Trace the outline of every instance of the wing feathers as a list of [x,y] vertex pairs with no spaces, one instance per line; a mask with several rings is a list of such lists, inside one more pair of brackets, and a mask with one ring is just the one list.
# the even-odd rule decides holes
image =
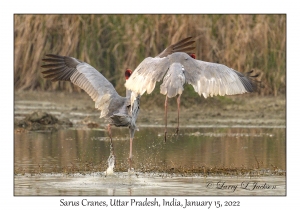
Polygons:
[[[253,92],[254,90],[252,81],[248,77],[243,74],[232,69],[222,64],[212,63],[202,61],[189,58],[185,56],[185,61],[182,61],[186,72],[186,82],[193,85],[194,89],[200,96],[201,94],[205,97],[209,96],[222,95],[227,95],[242,94],[248,92]],[[177,59],[180,60],[181,53]]]
[[131,90],[136,93],[141,95],[145,93],[147,91],[148,95],[149,94],[154,90],[156,82],[162,80],[169,66],[169,61],[166,57],[162,58],[153,58],[149,57],[145,59],[140,63],[140,64],[133,72],[129,79],[126,81],[125,86],[127,89]]
[[[175,52],[179,52],[185,47],[192,45],[195,41],[189,41],[187,42],[183,40],[184,42],[182,43],[178,43],[173,45],[173,51]],[[190,40],[192,37],[189,37]],[[195,47],[192,48],[195,49]]]
[[158,55],[156,57],[162,58],[167,56],[175,52],[183,52],[190,53],[188,52],[195,49],[195,47],[187,47],[191,45],[196,41],[188,41],[193,37],[188,37],[184,39],[183,39],[176,43],[171,45],[168,47],[162,52]]
[[183,39],[176,43],[168,47],[162,52],[154,58],[149,57],[143,60],[135,70],[128,80],[126,81],[125,86],[126,88],[131,90],[136,93],[142,95],[147,91],[148,95],[155,89],[156,82],[162,80],[168,69],[170,65],[169,60],[165,57],[175,52],[189,52],[195,49],[195,47],[191,46],[195,41],[191,40],[192,37],[188,37]]
[[173,97],[183,92],[183,84],[186,83],[191,84],[199,95],[203,95],[204,97],[220,95],[222,96],[227,95],[241,94],[254,91],[254,83],[248,76],[234,70],[222,64],[212,63],[194,59],[189,56],[187,53],[177,52],[162,58],[146,58],[133,73],[125,84],[125,87],[141,95],[146,91],[150,93],[153,91],[156,81],[160,81],[163,77],[163,82],[161,86],[161,93],[169,97]]
[[42,60],[49,63],[42,66],[42,67],[48,69],[41,72],[44,74],[44,78],[51,79],[51,81],[69,81],[86,91],[95,102],[95,107],[101,111],[101,117],[107,117],[107,115],[111,115],[115,112],[117,112],[119,108],[123,106],[128,99],[124,97],[119,96],[111,83],[99,72],[94,68],[88,64],[80,61],[74,58],[70,57],[49,54],[45,56],[50,57]]
[[[188,41],[193,37],[191,36],[188,37],[183,39],[172,45],[176,46],[174,47],[179,46],[177,47],[182,46],[186,43],[189,43]],[[190,42],[194,42],[195,41],[190,41]]]
[[195,47],[184,47],[186,48],[181,48],[177,50],[173,50],[176,52],[183,52],[190,53],[190,51],[195,49]]

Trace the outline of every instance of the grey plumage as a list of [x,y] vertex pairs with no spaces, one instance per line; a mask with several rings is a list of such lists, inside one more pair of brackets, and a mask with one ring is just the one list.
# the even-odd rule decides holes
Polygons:
[[43,59],[43,61],[50,63],[41,67],[49,69],[41,72],[46,76],[43,77],[54,81],[70,81],[84,90],[88,93],[95,103],[95,108],[101,111],[100,118],[104,118],[111,124],[117,126],[128,126],[130,125],[134,127],[134,125],[131,125],[131,116],[130,109],[127,108],[130,100],[130,96],[131,92],[128,92],[127,97],[123,97],[118,94],[112,84],[98,71],[93,67],[88,64],[77,59],[71,57],[48,54],[47,57],[51,57],[51,59]]
[[[95,107],[101,111],[100,117],[106,119],[109,124],[109,133],[112,141],[110,129],[110,125],[121,126],[128,126],[130,130],[130,154],[129,159],[131,159],[132,141],[136,128],[136,120],[138,115],[139,109],[140,96],[147,92],[149,95],[154,89],[157,81],[164,80],[160,87],[160,92],[166,96],[165,107],[167,107],[167,99],[178,95],[178,116],[179,112],[180,96],[184,89],[184,85],[187,83],[192,85],[197,93],[205,97],[219,95],[228,95],[241,94],[254,91],[255,87],[249,75],[245,75],[222,64],[213,63],[197,60],[190,56],[195,47],[191,46],[194,42],[190,36],[168,47],[155,57],[149,57],[144,59],[138,66],[125,83],[126,91],[126,97],[123,97],[118,94],[113,86],[103,75],[90,65],[75,58],[50,54],[46,55],[48,57],[42,60],[48,64],[43,65],[47,70],[43,71],[44,77],[53,81],[69,81],[86,91],[95,102]],[[179,116],[178,118],[178,128],[179,126]]]
[[169,68],[169,69],[164,77],[162,85],[160,87],[160,92],[165,95],[166,95],[170,98],[174,97],[179,94],[182,94],[183,90],[183,86],[185,82],[185,78],[184,71],[182,71],[182,65],[179,63],[172,63]]
[[[194,57],[191,53],[183,52],[172,52],[171,54],[163,53],[171,51],[167,48],[165,51],[154,58],[152,57],[145,58],[134,71],[129,79],[125,82],[125,87],[137,95],[141,96],[147,91],[148,95],[153,91],[157,82],[164,80],[160,87],[160,93],[166,95],[165,104],[165,140],[166,142],[167,124],[167,100],[178,95],[177,101],[178,111],[178,123],[176,133],[178,133],[179,125],[180,97],[184,89],[184,84],[186,83],[191,84],[196,92],[206,98],[209,96],[242,94],[248,92],[253,92],[255,89],[255,85],[252,80],[250,74],[245,75],[222,64],[212,63],[194,59]],[[133,103],[135,99],[132,94],[131,101]]]
[[[118,94],[112,84],[98,71],[92,66],[75,58],[64,56],[49,54],[43,61],[49,63],[42,66],[43,68],[47,68],[47,70],[43,71],[44,77],[53,81],[70,81],[84,90],[88,93],[95,103],[95,108],[101,111],[100,118],[105,118],[108,123],[108,129],[111,145],[111,152],[109,160],[115,160],[114,155],[111,131],[111,125],[126,127],[129,127],[130,141],[130,152],[129,157],[130,167],[131,169],[132,147],[132,143],[135,131],[139,128],[136,127],[136,121],[139,110],[139,96],[135,95],[133,103],[130,100],[132,91],[126,90],[126,97],[123,97]],[[131,72],[130,70],[129,77]]]
[[[139,112],[140,94],[137,94],[127,89],[126,92],[126,97],[123,97],[118,94],[112,84],[98,71],[93,67],[86,63],[72,57],[48,54],[46,58],[42,60],[47,63],[41,67],[48,70],[42,71],[43,77],[52,81],[69,81],[83,89],[87,93],[88,93],[95,103],[95,107],[101,111],[100,118],[105,118],[108,123],[108,129],[112,147],[112,138],[110,126],[114,125],[118,127],[123,126],[129,127],[130,135],[130,148],[129,159],[130,167],[131,169],[132,149],[132,143],[135,131],[138,130],[136,123],[137,117]],[[190,41],[191,37],[188,37],[168,47],[156,57],[163,57],[176,52],[187,52],[195,48],[190,46],[195,41]],[[131,72],[129,69],[130,73],[126,72],[130,79]]]
[[251,79],[245,75],[222,64],[212,63],[194,59],[188,54],[181,52],[176,52],[162,58],[153,58],[149,57],[142,61],[138,67],[134,71],[129,79],[125,82],[125,87],[140,95],[147,91],[149,95],[155,87],[156,82],[163,79],[163,83],[161,86],[161,93],[169,97],[173,97],[178,94],[181,94],[185,83],[191,84],[199,95],[203,95],[205,98],[209,96],[221,95],[222,96],[227,95],[242,94],[248,92],[253,92],[255,87]]

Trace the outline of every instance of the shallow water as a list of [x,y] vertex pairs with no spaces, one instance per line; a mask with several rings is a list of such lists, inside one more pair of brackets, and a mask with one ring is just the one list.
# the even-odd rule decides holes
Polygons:
[[101,173],[93,173],[84,175],[80,174],[65,175],[63,174],[44,174],[32,176],[28,174],[15,176],[15,195],[81,195],[90,196],[103,195],[141,195],[145,196],[154,195],[164,196],[197,195],[224,195],[228,196],[235,195],[286,195],[286,185],[285,178],[281,176],[241,177],[216,176],[208,177],[194,176],[190,177],[172,176],[168,174],[156,173],[135,173],[130,175],[126,172],[116,172],[115,175],[107,176]]
[[[135,170],[131,175],[126,171],[128,167],[129,140],[128,129],[124,128],[112,128],[116,163],[115,174],[107,177],[103,172],[107,167],[107,162],[110,152],[110,142],[104,129],[90,129],[82,130],[70,129],[51,132],[31,132],[15,133],[14,144],[14,166],[15,170],[14,191],[15,195],[285,195],[286,179],[285,175],[286,165],[286,145],[285,128],[235,127],[201,128],[181,128],[178,136],[174,135],[169,135],[166,143],[164,143],[163,133],[164,129],[160,127],[141,127],[140,131],[136,132],[133,144],[133,166]],[[168,128],[170,134],[175,128]],[[246,184],[249,189],[245,189]]]

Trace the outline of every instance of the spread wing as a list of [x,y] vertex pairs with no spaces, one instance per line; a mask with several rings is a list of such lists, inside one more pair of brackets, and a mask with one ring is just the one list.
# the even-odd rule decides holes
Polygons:
[[[166,57],[171,54],[177,52],[182,52],[191,53],[195,48],[194,46],[190,46],[195,42],[190,36],[181,40],[176,43],[169,46],[165,49],[158,55],[155,58],[149,57],[143,60],[135,70],[129,79],[129,82],[127,79],[125,86],[129,89],[138,94],[142,95],[146,90],[149,95],[155,87],[156,81],[160,81],[166,73],[167,70],[170,64]],[[132,100],[135,98],[134,96]]]
[[212,63],[194,59],[185,53],[179,52],[175,52],[163,58],[147,58],[139,65],[125,84],[126,87],[136,93],[142,95],[146,90],[148,94],[152,92],[157,81],[164,79],[163,83],[161,86],[161,93],[170,97],[172,97],[182,92],[184,83],[191,84],[199,95],[203,95],[205,97],[217,95],[227,95],[242,94],[248,92],[253,92],[255,88],[254,84],[249,77],[241,73],[222,64]]
[[49,54],[45,56],[49,57],[42,60],[48,63],[48,64],[43,65],[42,68],[47,68],[47,70],[41,71],[45,78],[49,79],[52,81],[70,81],[84,90],[88,93],[95,103],[95,108],[101,110],[101,114],[100,117],[105,117],[109,116],[114,112],[118,111],[118,108],[124,104],[127,99],[124,97],[119,96],[112,84],[98,71],[93,67],[88,64],[77,59],[72,57],[63,56],[57,55]]
[[170,56],[170,58],[173,62],[177,62],[181,64],[184,70],[185,78],[185,82],[192,85],[195,91],[200,95],[202,94],[205,98],[211,96],[222,95],[220,96],[229,95],[242,94],[248,92],[253,92],[255,89],[255,85],[253,81],[250,77],[239,72],[222,64],[207,62],[199,60],[194,59],[188,55],[184,53],[175,53]]
[[190,39],[193,37],[188,37],[181,40],[176,43],[171,45],[168,47],[162,52],[158,55],[156,57],[162,58],[167,56],[175,52],[179,52],[192,53],[192,49],[193,51],[195,48],[194,46],[190,46],[196,41]]
[[166,57],[160,58],[154,57],[156,58],[149,57],[145,59],[144,59],[133,72],[128,80],[126,80],[125,87],[133,92],[137,93],[135,94],[143,95],[146,90],[149,95],[152,92],[155,87],[156,82],[161,80],[165,74],[169,67],[170,63],[169,64],[169,59]]

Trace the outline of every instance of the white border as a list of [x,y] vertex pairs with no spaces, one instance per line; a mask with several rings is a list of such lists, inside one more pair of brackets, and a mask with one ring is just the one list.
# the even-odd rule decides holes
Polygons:
[[[17,207],[35,209],[56,209],[59,205],[59,200],[63,197],[14,197],[13,194],[13,14],[18,13],[100,13],[190,13],[194,14],[205,13],[234,13],[238,14],[245,13],[278,13],[287,14],[287,126],[287,193],[287,197],[250,197],[246,196],[234,197],[205,197],[206,200],[219,200],[221,201],[237,199],[241,201],[242,205],[239,209],[253,209],[253,207],[259,207],[259,209],[277,207],[276,209],[292,206],[298,206],[298,182],[299,168],[298,164],[299,156],[299,131],[299,105],[298,95],[299,73],[300,71],[298,62],[299,60],[299,11],[296,3],[284,1],[259,1],[255,0],[249,1],[226,1],[222,0],[214,1],[195,1],[191,0],[187,1],[176,1],[158,0],[144,1],[131,0],[123,1],[119,0],[109,1],[60,1],[55,0],[47,1],[31,1],[33,0],[21,1],[8,1],[10,2],[1,1],[1,23],[1,61],[2,61],[0,89],[2,98],[1,109],[1,125],[1,177],[1,205],[13,208]],[[80,200],[84,197],[72,197],[73,200]]]

